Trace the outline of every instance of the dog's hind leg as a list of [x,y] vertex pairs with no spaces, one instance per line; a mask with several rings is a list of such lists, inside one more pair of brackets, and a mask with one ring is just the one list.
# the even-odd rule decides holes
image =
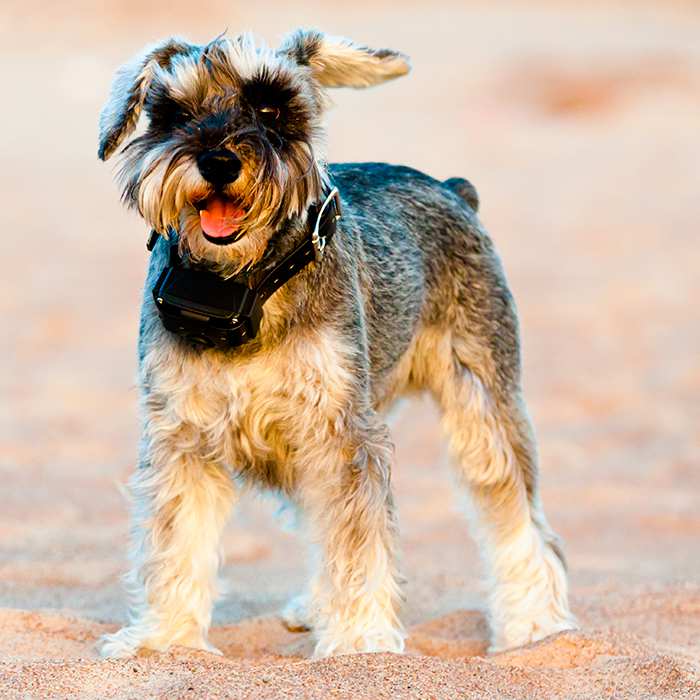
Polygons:
[[492,630],[492,651],[515,647],[576,626],[568,605],[566,568],[557,538],[550,528],[543,513],[538,492],[537,456],[529,420],[516,382],[503,391],[496,385],[507,372],[494,369],[488,353],[480,352],[476,345],[448,330],[434,333],[424,350],[429,358],[430,376],[426,378],[442,410],[444,427],[448,435],[459,481],[467,488],[473,511],[474,529],[490,579],[490,614]]
[[162,423],[154,433],[148,459],[131,478],[130,487],[133,508],[131,570],[125,578],[130,604],[129,624],[118,632],[103,637],[100,646],[101,655],[109,657],[129,656],[141,647],[163,651],[174,644],[213,651],[206,638],[211,619],[211,612],[216,593],[216,577],[219,564],[219,546],[220,534],[232,505],[234,492],[230,476],[219,466],[200,459],[192,449],[197,439],[182,426],[178,431]]

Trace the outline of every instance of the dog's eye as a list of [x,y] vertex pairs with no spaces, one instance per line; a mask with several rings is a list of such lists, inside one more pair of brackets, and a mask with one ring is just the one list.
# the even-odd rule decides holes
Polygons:
[[262,106],[257,109],[257,112],[263,124],[267,126],[272,126],[278,121],[280,114],[279,108],[268,106]]
[[145,105],[145,109],[149,117],[152,129],[160,132],[167,133],[178,127],[184,126],[191,118],[189,111],[181,104],[172,98],[166,93],[161,93],[146,101]]

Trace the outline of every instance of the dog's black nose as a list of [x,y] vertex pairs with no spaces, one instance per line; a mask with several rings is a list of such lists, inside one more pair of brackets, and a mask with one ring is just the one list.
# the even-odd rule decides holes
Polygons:
[[241,163],[238,157],[230,151],[222,149],[203,152],[197,157],[197,164],[201,174],[205,180],[216,186],[223,186],[236,180],[240,172],[241,167]]

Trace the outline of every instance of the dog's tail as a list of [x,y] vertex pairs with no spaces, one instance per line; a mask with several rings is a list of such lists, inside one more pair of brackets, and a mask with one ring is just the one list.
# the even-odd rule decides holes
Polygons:
[[479,202],[479,197],[476,189],[472,183],[463,178],[455,177],[445,180],[443,184],[465,200],[474,212],[478,212]]

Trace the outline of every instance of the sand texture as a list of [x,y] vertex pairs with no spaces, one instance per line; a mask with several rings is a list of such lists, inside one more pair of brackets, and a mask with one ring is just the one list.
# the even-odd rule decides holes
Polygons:
[[[110,2],[22,3],[13,0],[0,8],[3,97],[0,113],[0,198],[3,222],[0,285],[0,698],[126,698],[563,699],[700,698],[700,12],[694,2],[447,2],[261,3]],[[402,568],[407,580],[403,616],[409,635],[406,655],[364,655],[310,661],[310,635],[288,633],[275,614],[304,585],[304,544],[275,517],[276,503],[246,498],[224,534],[225,574],[232,590],[217,606],[211,636],[223,657],[182,649],[105,662],[94,653],[95,638],[125,622],[125,601],[118,577],[126,567],[127,511],[120,489],[134,465],[137,449],[135,346],[147,232],[136,216],[121,209],[109,168],[96,160],[96,120],[114,68],[148,42],[171,33],[205,41],[223,30],[255,29],[271,40],[298,25],[317,26],[377,46],[390,45],[412,55],[412,76],[366,92],[336,93],[328,149],[333,160],[383,160],[413,165],[439,177],[468,176],[480,190],[482,217],[502,255],[522,316],[526,392],[540,442],[545,509],[567,544],[573,607],[582,629],[495,656],[486,654],[488,634],[481,566],[450,478],[449,462],[433,408],[426,399],[411,403],[396,421],[397,464],[394,480],[401,525]]]

